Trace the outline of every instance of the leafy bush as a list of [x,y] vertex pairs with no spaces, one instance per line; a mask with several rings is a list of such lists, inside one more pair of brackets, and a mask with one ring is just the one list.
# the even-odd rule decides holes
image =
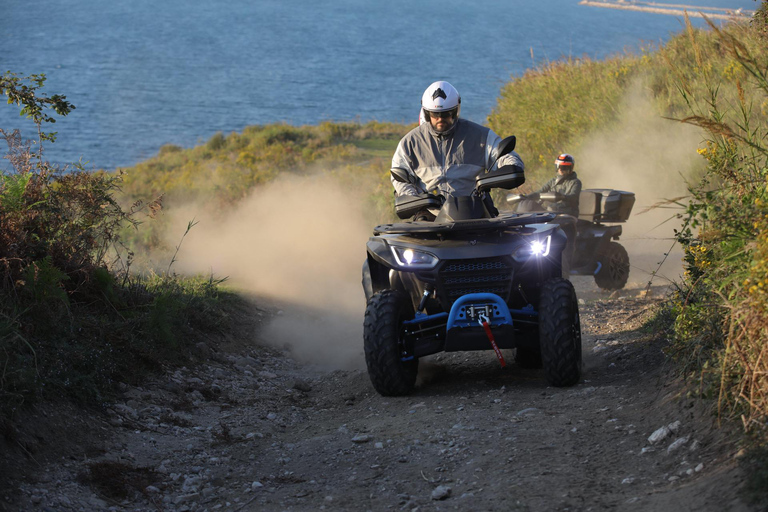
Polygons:
[[[43,134],[42,124],[53,121],[45,109],[64,115],[73,108],[61,95],[47,98],[39,93],[46,77],[34,74],[31,85],[15,75],[5,74],[0,81],[0,90],[38,125],[38,135],[45,135],[36,141],[24,141],[18,131],[0,131],[0,138],[7,142],[10,168],[0,173],[0,357],[0,415],[9,415],[21,404],[40,398],[71,398],[97,402],[108,397],[116,381],[136,381],[147,371],[159,368],[162,363],[188,360],[192,345],[201,333],[230,328],[228,314],[237,302],[233,294],[219,290],[220,279],[181,278],[172,274],[139,276],[128,273],[133,255],[124,244],[124,229],[136,230],[139,211],[152,215],[162,206],[156,201],[135,201],[124,209],[115,198],[124,177],[123,173],[88,172],[77,166],[64,170],[52,166],[43,160],[41,140],[52,142],[55,134]],[[181,150],[169,145],[161,152],[169,158],[178,157]]]
[[212,152],[220,150],[225,144],[225,138],[221,132],[217,132],[207,141],[206,145],[206,149]]
[[692,188],[684,224],[677,237],[685,249],[686,278],[683,284],[685,292],[678,297],[673,351],[689,363],[686,368],[701,372],[704,388],[717,391],[721,415],[742,419],[745,428],[765,435],[768,416],[768,227],[768,201],[766,183],[768,168],[768,55],[761,33],[753,27],[735,25],[721,30],[713,25],[709,33],[693,30],[689,24],[686,32],[691,60],[678,62],[667,56],[679,91],[690,110],[682,121],[704,128],[709,134],[706,147],[699,152],[707,160],[708,170],[701,183]]

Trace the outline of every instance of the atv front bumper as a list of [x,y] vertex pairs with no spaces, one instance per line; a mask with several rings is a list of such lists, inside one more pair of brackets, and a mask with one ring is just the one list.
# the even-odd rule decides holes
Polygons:
[[537,314],[532,307],[519,310],[510,310],[502,298],[492,293],[476,293],[464,295],[455,301],[449,313],[439,313],[432,315],[417,313],[414,318],[403,323],[404,332],[403,336],[406,352],[403,359],[417,358],[444,351],[449,352],[458,351],[491,350],[492,346],[481,321],[483,317],[487,318],[493,336],[500,349],[517,348],[518,342],[515,332],[517,328],[516,323],[525,324],[534,324]]

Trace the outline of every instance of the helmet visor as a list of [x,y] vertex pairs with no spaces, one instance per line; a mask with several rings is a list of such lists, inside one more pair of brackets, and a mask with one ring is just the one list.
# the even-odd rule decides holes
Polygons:
[[432,112],[425,109],[425,117],[428,119],[433,118],[431,119],[448,118],[455,118],[459,108],[454,108],[449,110],[440,112]]

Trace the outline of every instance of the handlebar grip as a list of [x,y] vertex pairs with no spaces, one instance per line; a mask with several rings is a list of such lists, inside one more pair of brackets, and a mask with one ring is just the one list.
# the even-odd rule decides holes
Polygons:
[[559,194],[555,192],[548,192],[540,194],[540,199],[543,201],[548,201],[552,202],[557,201],[560,199],[557,197]]

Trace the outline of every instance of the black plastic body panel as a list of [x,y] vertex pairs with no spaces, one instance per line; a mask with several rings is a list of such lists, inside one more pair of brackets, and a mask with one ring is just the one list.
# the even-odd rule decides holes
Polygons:
[[511,165],[505,166],[498,169],[481,174],[476,179],[476,188],[480,191],[486,191],[494,188],[511,189],[516,188],[525,183],[525,176],[524,171],[521,167]]
[[411,217],[424,210],[431,208],[437,209],[441,208],[442,202],[440,197],[430,194],[421,194],[417,195],[406,195],[398,196],[395,200],[395,210],[398,217],[402,219],[406,219]]
[[571,266],[572,272],[578,275],[590,275],[594,273],[597,268],[597,263],[599,256],[607,247],[611,241],[620,237],[622,233],[622,226],[618,225],[613,225],[609,226],[600,224],[593,223],[580,219],[577,224],[578,235],[576,239],[574,254],[574,258]]

